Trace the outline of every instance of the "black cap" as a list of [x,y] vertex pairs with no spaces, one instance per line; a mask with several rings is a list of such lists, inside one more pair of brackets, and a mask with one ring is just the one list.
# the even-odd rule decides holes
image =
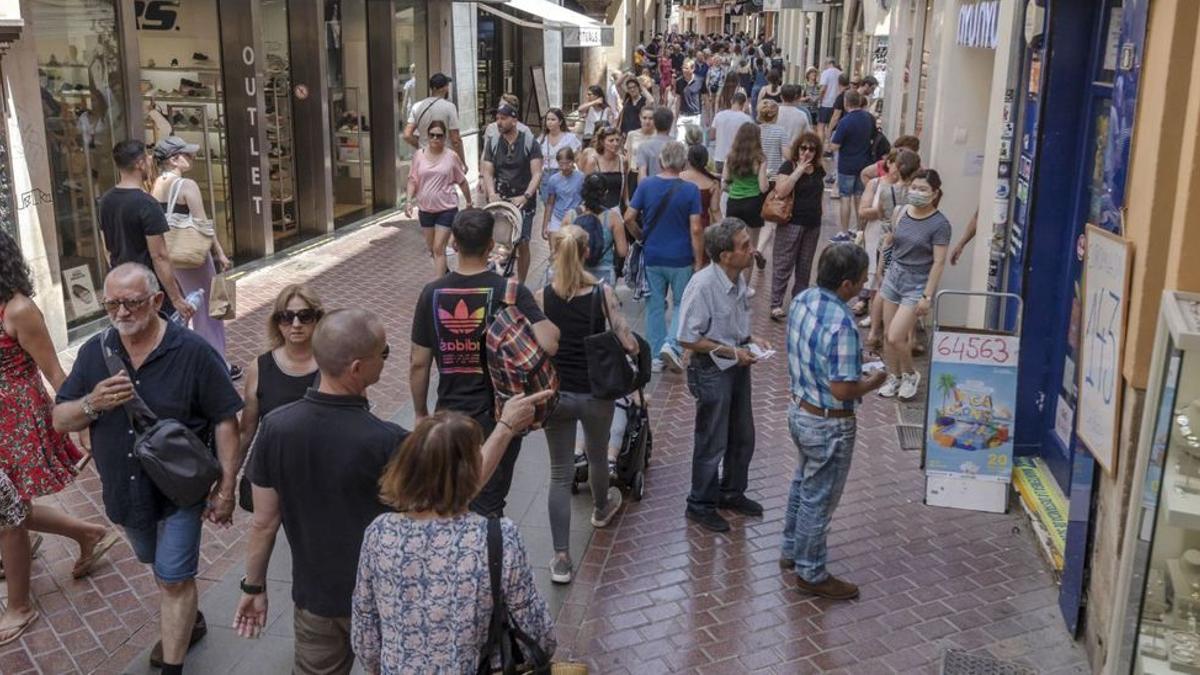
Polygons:
[[433,90],[442,88],[448,85],[452,80],[450,77],[442,73],[436,73],[429,78],[429,88]]
[[507,103],[502,103],[496,110],[496,115],[499,116],[501,115],[514,118],[518,117],[518,112],[516,108]]

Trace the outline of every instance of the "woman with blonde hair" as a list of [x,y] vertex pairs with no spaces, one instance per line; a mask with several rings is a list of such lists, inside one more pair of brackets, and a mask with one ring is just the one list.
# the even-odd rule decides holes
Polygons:
[[612,328],[627,351],[636,355],[638,346],[623,317],[615,293],[586,270],[592,251],[588,232],[575,224],[562,227],[553,261],[553,281],[534,295],[547,317],[560,331],[559,349],[552,358],[560,379],[560,400],[544,426],[551,463],[548,506],[551,532],[555,554],[550,564],[551,580],[556,583],[569,583],[574,575],[569,549],[571,510],[571,489],[574,473],[574,451],[577,426],[582,425],[594,508],[591,523],[596,528],[608,526],[622,502],[621,491],[609,487],[607,452],[609,434],[615,403],[592,396],[584,343],[586,338]]
[[[316,386],[318,371],[312,348],[312,339],[317,323],[325,313],[320,297],[305,284],[290,284],[282,289],[276,297],[272,311],[266,321],[266,331],[269,349],[260,355],[247,367],[243,393],[245,404],[239,424],[240,453],[247,460],[242,463],[248,465],[247,453],[256,433],[261,419],[274,409],[302,398],[310,387]],[[239,500],[244,510],[253,511],[248,480],[244,477],[239,486]]]
[[[761,213],[765,194],[769,188],[766,157],[763,151],[760,128],[752,123],[745,123],[737,130],[729,153],[723,166],[722,182],[728,195],[724,216],[738,218],[746,223],[755,251],[756,265],[761,269],[765,268],[765,259],[756,246],[764,223]],[[752,272],[748,270],[746,274],[748,282]]]

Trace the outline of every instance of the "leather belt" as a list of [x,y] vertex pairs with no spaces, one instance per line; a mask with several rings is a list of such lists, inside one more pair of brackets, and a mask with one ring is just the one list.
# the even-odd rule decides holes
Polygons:
[[856,411],[852,409],[826,409],[811,404],[797,396],[793,395],[792,400],[798,407],[807,412],[814,415],[826,418],[840,418],[853,417]]

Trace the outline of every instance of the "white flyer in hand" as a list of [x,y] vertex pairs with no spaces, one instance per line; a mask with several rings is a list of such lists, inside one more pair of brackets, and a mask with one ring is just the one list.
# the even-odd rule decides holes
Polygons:
[[762,361],[770,358],[777,352],[773,349],[765,350],[759,345],[755,343],[750,343],[748,346],[750,353],[754,356],[756,360]]

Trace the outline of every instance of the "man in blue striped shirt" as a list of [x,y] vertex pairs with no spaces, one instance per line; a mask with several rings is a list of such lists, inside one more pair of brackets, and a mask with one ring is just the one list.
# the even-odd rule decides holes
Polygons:
[[839,501],[849,471],[856,435],[855,407],[859,399],[882,384],[886,376],[881,369],[863,378],[860,337],[847,302],[859,294],[866,281],[869,261],[865,250],[849,242],[831,245],[820,255],[817,284],[794,298],[789,311],[787,345],[792,401],[789,411],[789,429],[799,452],[799,463],[793,479],[785,517],[780,567],[796,571],[799,590],[837,600],[857,598],[858,586],[834,577],[826,571],[826,536],[831,517]]

